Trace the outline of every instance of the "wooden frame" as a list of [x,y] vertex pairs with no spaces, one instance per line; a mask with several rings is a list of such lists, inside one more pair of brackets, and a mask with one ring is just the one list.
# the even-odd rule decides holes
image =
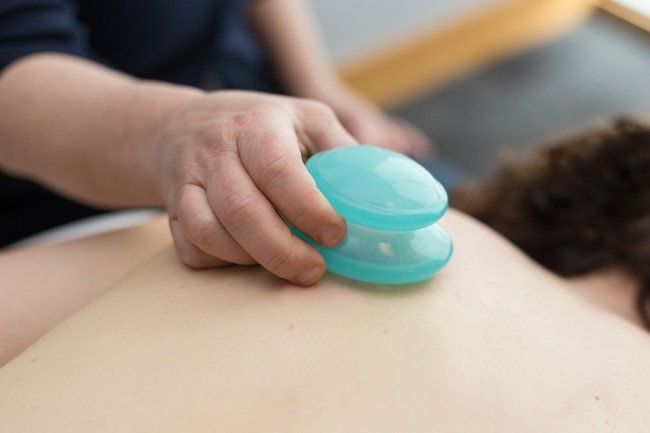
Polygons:
[[397,105],[487,65],[559,36],[583,20],[595,6],[593,0],[507,0],[441,28],[426,29],[389,47],[371,50],[371,54],[342,62],[339,69],[342,76],[347,82],[371,100],[385,107]]

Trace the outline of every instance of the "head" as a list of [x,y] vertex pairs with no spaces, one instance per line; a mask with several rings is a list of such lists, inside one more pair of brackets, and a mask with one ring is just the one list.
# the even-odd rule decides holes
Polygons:
[[464,188],[452,195],[452,205],[484,222],[509,239],[542,265],[558,274],[568,277],[577,276],[608,267],[622,267],[637,277],[640,285],[637,301],[638,309],[646,325],[650,327],[650,125],[628,119],[620,119],[604,127],[543,147],[530,160],[509,162],[491,179],[486,182]]

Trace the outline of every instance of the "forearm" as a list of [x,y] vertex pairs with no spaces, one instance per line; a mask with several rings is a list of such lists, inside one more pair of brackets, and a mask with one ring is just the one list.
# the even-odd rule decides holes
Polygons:
[[289,93],[296,96],[318,100],[328,105],[335,113],[340,122],[358,141],[378,145],[426,160],[432,156],[432,145],[424,134],[407,122],[394,120],[385,115],[370,101],[362,94],[346,84],[339,76],[333,64],[329,59],[314,19],[308,8],[307,0],[254,0],[249,10],[249,17],[273,64],[279,84]]
[[317,26],[307,3],[303,0],[257,0],[252,3],[249,14],[253,26],[269,54],[282,86],[290,93],[297,95],[319,99],[318,93],[338,82],[338,77],[329,59],[324,45],[319,34]]
[[158,83],[141,81],[81,59],[57,54],[38,54],[16,62],[0,75],[0,168],[8,172],[43,183],[65,194],[95,205],[110,206],[154,205],[162,203],[156,179],[157,175],[154,160],[157,131],[164,120],[176,107],[195,95],[199,90]]

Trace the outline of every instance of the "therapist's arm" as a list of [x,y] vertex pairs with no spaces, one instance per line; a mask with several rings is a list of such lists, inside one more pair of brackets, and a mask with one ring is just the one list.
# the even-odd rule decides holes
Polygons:
[[322,101],[332,107],[345,127],[361,142],[379,145],[417,156],[426,157],[432,149],[432,145],[424,135],[412,125],[402,120],[388,117],[369,101],[349,87],[340,79],[327,53],[316,22],[307,2],[303,0],[254,0],[249,10],[249,16],[253,26],[266,48],[281,84],[289,93]]
[[135,80],[129,76],[73,56],[43,53],[22,58],[9,65],[0,75],[0,168],[10,173],[46,184],[50,187],[84,202],[104,207],[142,205],[162,205],[163,200],[156,181],[157,175],[152,156],[156,128],[178,105],[202,94],[196,89]]
[[105,206],[166,205],[175,245],[182,260],[190,266],[202,268],[232,263],[243,264],[259,263],[275,274],[297,284],[308,285],[318,280],[325,270],[324,260],[315,249],[292,234],[282,217],[323,245],[334,245],[344,237],[345,223],[320,193],[304,166],[302,158],[316,151],[355,143],[354,139],[340,125],[331,109],[319,102],[250,92],[221,92],[205,93],[192,88],[135,79],[86,60],[70,56],[44,53],[23,58],[12,63],[0,75],[0,169],[44,184],[87,203]]

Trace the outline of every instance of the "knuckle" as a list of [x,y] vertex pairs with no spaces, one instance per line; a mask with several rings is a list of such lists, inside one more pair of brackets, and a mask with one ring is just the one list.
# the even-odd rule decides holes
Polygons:
[[301,227],[305,230],[310,232],[315,230],[315,226],[318,225],[316,221],[319,217],[317,205],[318,201],[316,200],[312,200],[298,199],[292,208],[287,211],[287,215],[284,216],[297,226]]
[[197,211],[186,220],[186,225],[189,239],[194,243],[200,246],[209,245],[215,234],[216,230],[216,226],[210,211],[206,210]]
[[243,128],[247,128],[256,127],[260,124],[266,122],[270,116],[279,111],[285,111],[286,109],[284,105],[278,101],[272,100],[268,100],[258,103],[253,107],[244,111],[233,113],[230,117],[230,123],[235,126]]
[[253,197],[247,197],[237,193],[233,193],[225,198],[222,203],[223,217],[223,222],[232,230],[236,231],[246,227],[249,223],[250,219],[254,217],[260,211],[260,206]]
[[274,273],[280,273],[286,268],[290,261],[293,255],[293,249],[287,246],[276,249],[272,254],[268,260],[266,264],[267,269]]
[[270,128],[269,130],[265,130],[259,133],[259,137],[257,139],[257,143],[260,147],[255,148],[259,151],[264,150],[269,151],[269,149],[273,149],[277,147],[281,142],[281,136],[272,130]]
[[264,183],[269,184],[274,182],[283,174],[287,172],[292,163],[294,158],[291,154],[284,152],[272,152],[259,167],[259,175]]

